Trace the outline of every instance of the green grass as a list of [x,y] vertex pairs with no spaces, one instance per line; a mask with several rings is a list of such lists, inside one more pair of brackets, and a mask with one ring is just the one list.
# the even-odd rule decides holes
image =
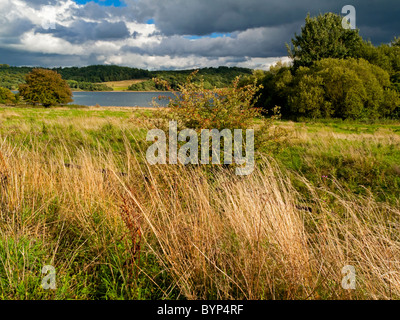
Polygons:
[[[320,120],[316,122],[312,121],[296,123],[288,122],[276,122],[278,126],[287,127],[290,135],[295,136],[301,134],[305,135],[304,139],[292,139],[273,155],[282,165],[282,167],[302,174],[317,185],[322,183],[322,176],[328,176],[339,181],[353,192],[365,195],[369,190],[381,201],[396,201],[400,192],[400,148],[399,139],[391,141],[391,137],[400,136],[400,123],[392,120],[367,123],[337,120]],[[98,146],[109,147],[115,152],[120,152],[124,147],[123,137],[128,135],[130,144],[136,145],[137,141],[145,141],[146,129],[137,127],[140,122],[157,118],[155,111],[150,110],[123,108],[106,108],[102,109],[74,108],[69,106],[60,108],[18,108],[0,107],[1,123],[0,134],[10,136],[14,142],[29,145],[29,140],[23,135],[32,134],[43,143],[58,144],[62,136],[65,144],[72,146],[88,145],[94,151]],[[263,121],[259,118],[255,123],[259,124]],[[125,124],[122,130],[120,123]],[[381,139],[372,139],[379,136]]]
[[[292,123],[290,130],[294,136],[303,136],[298,139],[294,138],[282,149],[273,156],[286,168],[303,175],[310,181],[316,185],[327,184],[325,176],[338,181],[353,193],[363,195],[371,193],[380,201],[388,201],[392,203],[398,203],[400,191],[400,122],[390,121],[369,124],[338,120],[336,121],[326,121],[302,123]],[[284,126],[288,123],[282,122],[280,125]]]
[[[228,221],[221,218],[228,210],[220,193],[227,183],[210,170],[203,176],[210,189],[200,195],[217,195],[203,203],[191,194],[206,183],[188,175],[180,180],[165,168],[150,175],[144,168],[139,155],[147,149],[146,132],[159,124],[159,114],[154,110],[123,108],[85,108],[68,106],[55,108],[0,107],[0,147],[6,166],[0,161],[0,299],[181,299],[195,297],[218,299],[222,297],[247,297],[233,284],[224,284],[230,277],[247,284],[249,280],[246,273],[252,270],[240,266],[255,260],[249,254],[255,250],[250,240],[243,242],[243,236],[255,228],[248,226],[241,231],[236,229],[238,221],[227,227],[221,237],[211,238]],[[321,210],[317,202],[323,199],[331,210],[342,214],[345,210],[336,197],[339,182],[348,198],[363,196],[394,208],[399,207],[400,182],[400,123],[395,121],[368,123],[326,120],[300,123],[276,121],[275,125],[287,131],[287,139],[276,148],[255,150],[259,153],[270,155],[290,178],[302,201]],[[222,262],[232,256],[234,263],[221,266],[223,273],[216,272],[214,265],[202,259],[198,251],[177,252],[175,261],[182,262],[187,258],[199,263],[192,279],[179,283],[187,276],[185,268],[180,275],[172,262],[163,258],[170,246],[186,247],[187,239],[174,243],[191,224],[204,220],[211,228],[205,242],[198,242],[198,247],[210,245],[209,258],[223,257]],[[140,212],[136,204],[132,204],[117,179],[104,173],[110,168],[120,174],[132,193],[140,199],[140,204],[149,210],[147,214],[154,214],[152,222],[165,226],[167,240],[158,238],[144,226],[145,236],[138,236],[125,220],[124,201],[130,215],[135,218]],[[287,269],[276,266],[277,260],[266,259],[263,264],[274,270],[277,279],[274,297],[287,298],[291,290],[303,298],[302,285],[288,286],[279,272]],[[41,289],[41,268],[47,264],[55,265],[57,272],[57,290],[49,291]],[[269,239],[265,239],[255,248],[264,248],[270,257],[280,246]],[[196,219],[196,214],[208,206],[217,208],[206,217]],[[316,291],[320,298],[334,298],[323,286]],[[307,230],[319,230],[319,222],[312,220],[305,225]],[[245,199],[244,191],[255,186],[250,183],[238,191],[239,199]],[[244,180],[234,179],[229,190],[235,190]],[[341,289],[337,282],[330,280],[329,285],[336,290]],[[133,250],[137,240],[141,239],[139,254]],[[271,294],[263,293],[258,298],[271,298]],[[195,288],[207,287],[207,291],[193,289],[189,290],[191,285]],[[256,118],[255,124],[260,126],[264,120]],[[154,179],[158,184],[147,184],[148,179]],[[179,178],[190,170],[176,173]],[[176,230],[173,218],[180,223]],[[250,208],[252,213],[262,204]],[[248,219],[245,214],[236,221]],[[192,233],[202,234],[196,227]],[[139,225],[145,225],[144,221],[137,220]],[[207,273],[202,279],[200,270]],[[215,229],[210,221],[217,223]],[[251,200],[262,199],[262,195]]]

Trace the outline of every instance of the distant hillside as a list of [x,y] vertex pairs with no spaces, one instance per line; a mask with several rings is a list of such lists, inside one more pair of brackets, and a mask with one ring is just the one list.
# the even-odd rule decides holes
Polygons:
[[8,88],[9,89],[14,90],[18,88],[18,85],[25,82],[25,75],[33,69],[29,67],[11,67],[7,65],[3,64],[4,65],[0,65],[0,87]]
[[146,70],[127,67],[114,66],[94,65],[86,67],[55,68],[51,69],[58,72],[64,79],[85,82],[97,83],[101,82],[116,81],[136,79],[150,78],[152,76],[150,72]]
[[[198,80],[201,76],[204,80],[204,86],[206,89],[210,89],[214,87],[221,88],[229,86],[232,82],[237,76],[248,75],[252,74],[253,70],[245,68],[233,67],[220,67],[216,68],[206,68],[200,69],[196,77]],[[173,89],[177,89],[179,84],[185,82],[186,79],[195,69],[191,70],[175,71],[160,71],[154,72],[154,77],[160,78],[168,81]],[[134,90],[135,85],[130,87],[130,90]]]
[[[195,70],[169,71],[151,71],[135,68],[115,66],[93,65],[94,66],[80,67],[52,68],[56,71],[66,80],[70,80],[68,82],[72,88],[84,90],[110,90],[108,86],[91,85],[105,82],[141,79],[146,81],[135,83],[128,88],[129,90],[140,91],[159,90],[151,79],[155,77],[161,78],[168,81],[175,90],[178,84],[184,82],[189,74]],[[252,69],[233,67],[219,67],[217,68],[206,68],[200,69],[198,75],[204,78],[206,88],[218,87],[219,88],[228,86],[236,76],[251,74]],[[33,68],[29,67],[12,67],[0,64],[0,87],[12,89],[17,89],[19,84],[24,83],[25,75],[30,72]]]

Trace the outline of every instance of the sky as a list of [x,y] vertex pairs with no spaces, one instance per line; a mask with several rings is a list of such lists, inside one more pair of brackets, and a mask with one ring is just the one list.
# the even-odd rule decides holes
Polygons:
[[279,60],[288,61],[286,45],[300,31],[307,13],[314,15],[327,12],[341,13],[344,5],[353,5],[356,10],[356,25],[364,39],[369,39],[375,44],[388,43],[396,36],[400,36],[400,0],[348,0],[344,1],[330,0],[99,0],[92,1],[87,0],[0,0],[0,62],[15,66],[35,66],[50,67],[83,66],[97,64],[128,66],[152,70],[191,69],[204,67],[235,66],[266,70]]

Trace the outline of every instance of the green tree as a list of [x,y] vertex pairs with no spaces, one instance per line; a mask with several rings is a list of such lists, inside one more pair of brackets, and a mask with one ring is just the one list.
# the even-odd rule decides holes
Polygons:
[[72,92],[67,83],[58,73],[50,70],[42,69],[33,69],[30,73],[25,76],[26,84],[19,85],[19,91],[21,95],[27,103],[35,104],[41,104],[46,107],[53,105],[71,102],[72,101]]
[[400,37],[396,37],[392,40],[391,45],[393,46],[400,47]]
[[340,58],[356,57],[363,42],[358,30],[346,29],[342,27],[342,16],[332,13],[327,13],[314,17],[307,15],[304,26],[302,27],[300,35],[295,34],[295,38],[291,40],[292,46],[287,45],[289,55],[294,61],[295,68],[302,66],[309,66],[314,62],[326,58]]
[[288,64],[279,62],[276,65],[271,67],[269,71],[265,72],[261,77],[261,74],[250,77],[246,77],[241,84],[242,86],[250,83],[256,80],[262,85],[262,87],[256,96],[255,107],[263,111],[263,114],[267,115],[271,115],[275,112],[276,106],[280,106],[280,114],[285,118],[291,118],[291,112],[288,108],[288,96],[294,84],[293,81],[292,69]]
[[394,111],[400,104],[400,96],[395,90],[391,89],[390,78],[388,72],[362,59],[354,59],[324,59],[315,63],[312,67],[308,68],[301,67],[297,70],[289,96],[288,102],[291,112],[299,116],[314,117],[326,117],[330,115],[340,118],[373,118],[391,116]]
[[[295,93],[297,94],[292,94],[289,99],[289,104],[291,107],[291,111],[297,114],[303,114],[309,116],[307,117],[316,118],[330,117],[333,113],[331,102],[325,101],[325,93],[323,85],[324,79],[319,76],[315,76],[305,73],[298,82],[296,88]],[[299,67],[303,73],[309,71],[309,68],[301,69],[304,67]]]
[[395,40],[388,44],[382,44],[376,48],[371,42],[364,42],[359,51],[358,56],[366,60],[371,63],[380,67],[388,72],[392,76],[400,71],[400,47]]
[[3,104],[11,104],[16,102],[16,100],[15,96],[9,89],[0,87],[0,103]]

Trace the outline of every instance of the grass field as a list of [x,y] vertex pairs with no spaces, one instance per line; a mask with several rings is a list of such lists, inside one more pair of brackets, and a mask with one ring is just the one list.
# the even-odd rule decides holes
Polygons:
[[[0,299],[381,299],[400,298],[400,265],[397,258],[400,253],[400,122],[388,121],[366,123],[341,121],[299,122],[277,121],[270,130],[284,129],[283,139],[257,149],[257,165],[253,175],[237,177],[231,167],[221,166],[149,166],[145,159],[147,130],[164,125],[158,110],[123,108],[24,108],[0,107]],[[57,287],[54,291],[41,288],[43,265],[55,266]],[[344,290],[341,285],[343,277],[342,268],[348,264],[356,267],[356,290]],[[264,120],[255,118],[255,127],[259,126]]]
[[100,84],[104,84],[112,88],[113,88],[114,91],[125,91],[129,89],[127,88],[133,84],[140,83],[147,80],[133,79],[135,80],[112,81],[99,83]]

